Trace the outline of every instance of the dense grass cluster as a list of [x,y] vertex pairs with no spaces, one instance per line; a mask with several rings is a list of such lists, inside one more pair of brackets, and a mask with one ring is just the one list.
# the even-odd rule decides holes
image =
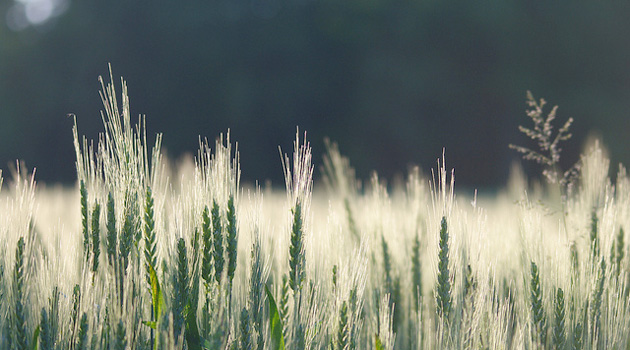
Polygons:
[[516,170],[508,189],[494,198],[455,199],[453,178],[442,158],[429,180],[414,168],[403,183],[389,187],[375,175],[362,187],[335,144],[327,141],[328,152],[323,162],[324,185],[313,190],[313,167],[310,144],[297,133],[292,156],[281,153],[287,191],[241,186],[238,151],[225,134],[212,145],[203,139],[194,163],[172,169],[162,159],[160,134],[153,145],[148,145],[142,118],[136,125],[131,120],[125,82],[119,103],[113,84],[103,85],[104,131],[95,145],[80,136],[75,122],[74,137],[77,160],[77,190],[36,189],[34,179],[19,168],[0,200],[0,349],[330,349],[628,349],[630,342],[630,316],[628,298],[630,272],[624,228],[630,224],[630,179],[621,165],[614,184],[608,176],[609,165],[603,150],[596,143],[584,153],[579,166],[563,173],[559,168],[559,142],[568,137],[568,123],[554,139],[551,124],[556,114],[542,118],[544,101],[529,100],[535,128],[523,130],[540,144],[540,154],[523,147],[514,147],[543,165],[550,185],[529,185]]

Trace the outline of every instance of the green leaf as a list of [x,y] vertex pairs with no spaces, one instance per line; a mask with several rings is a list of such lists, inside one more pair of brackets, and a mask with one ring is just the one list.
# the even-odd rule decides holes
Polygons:
[[33,337],[31,348],[33,350],[37,350],[38,348],[39,343],[38,340],[40,332],[40,326],[37,326],[37,327],[34,332]]
[[274,298],[267,285],[265,285],[265,289],[269,302],[269,316],[271,328],[272,350],[284,350],[285,346],[282,321],[280,319],[276,303]]
[[155,319],[160,321],[162,314],[164,307],[164,300],[162,292],[160,286],[156,271],[150,262],[148,264],[149,268],[151,284],[151,290]]
[[375,334],[375,349],[378,350],[384,350],[384,346],[383,346],[381,341],[378,335],[379,334]]
[[155,321],[143,321],[142,323],[147,326],[155,330],[157,329],[157,322]]

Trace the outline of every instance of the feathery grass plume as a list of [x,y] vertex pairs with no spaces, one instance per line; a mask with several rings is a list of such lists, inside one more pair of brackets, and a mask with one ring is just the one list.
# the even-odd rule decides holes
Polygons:
[[112,350],[126,350],[127,347],[127,343],[126,330],[123,323],[122,318],[118,323],[116,328],[114,341],[113,345]]
[[591,251],[592,257],[595,261],[599,257],[600,253],[599,243],[598,230],[598,222],[597,209],[594,207],[591,212],[590,236]]
[[213,239],[213,260],[215,271],[215,279],[220,286],[221,283],[222,275],[224,267],[224,251],[222,229],[221,218],[220,213],[219,206],[216,200],[213,200],[213,204],[211,212],[212,217]]
[[243,307],[241,312],[240,319],[240,342],[239,340],[240,345],[239,349],[244,350],[254,350],[251,333],[250,318],[247,308]]
[[412,247],[412,281],[413,291],[414,309],[418,314],[419,310],[420,299],[422,296],[422,273],[420,255],[420,243],[418,235],[416,235]]
[[605,280],[606,264],[606,260],[602,257],[600,261],[600,267],[599,271],[597,275],[597,280],[590,305],[591,316],[590,320],[591,328],[594,330],[593,339],[596,334],[600,333],[601,324],[600,323],[602,298]]
[[42,308],[41,311],[40,327],[39,344],[39,349],[44,350],[53,350],[53,343],[51,331],[51,326],[50,321],[48,317],[48,314],[45,308]]
[[113,266],[116,270],[117,258],[117,238],[116,223],[115,208],[115,204],[113,196],[110,191],[108,195],[107,208],[107,222],[106,226],[107,230],[107,246],[108,260],[111,266]]
[[99,265],[100,249],[100,203],[96,202],[93,209],[92,214],[91,220],[92,246],[92,256],[93,260],[92,269],[93,273],[96,274]]
[[77,339],[75,350],[87,350],[88,348],[88,325],[87,314],[84,312],[81,317],[78,336]]
[[554,311],[554,324],[552,336],[552,340],[553,348],[557,350],[565,349],[564,348],[566,340],[565,331],[565,311],[564,294],[562,288],[557,288]]
[[348,315],[348,306],[346,301],[344,300],[339,311],[339,319],[338,324],[337,333],[336,350],[347,350],[349,345],[349,338]]
[[28,342],[26,326],[26,316],[23,302],[24,294],[25,269],[24,262],[24,254],[25,246],[24,237],[20,237],[17,243],[15,258],[15,264],[13,280],[14,286],[14,294],[15,308],[13,316],[13,322],[15,334],[16,345],[18,350],[24,350],[28,349]]
[[237,221],[235,205],[235,200],[234,195],[230,194],[227,205],[227,211],[226,215],[227,219],[227,251],[228,263],[227,274],[230,285],[231,285],[234,278],[234,274],[236,269],[237,259],[237,241],[238,237],[237,226]]
[[208,284],[211,280],[212,254],[212,234],[211,221],[208,206],[206,205],[203,210],[202,215],[202,232],[203,248],[202,267],[202,271],[201,275],[203,280]]
[[532,318],[532,330],[535,341],[541,344],[545,344],[546,340],[547,327],[545,314],[543,305],[538,266],[532,260],[531,265],[530,295]]
[[448,321],[451,310],[451,286],[449,270],[449,260],[448,231],[446,217],[442,217],[441,224],[439,245],[438,274],[438,282],[436,294],[437,308],[437,312],[439,316],[445,318],[443,319]]
[[177,265],[177,269],[176,274],[173,275],[173,294],[172,309],[173,315],[174,337],[179,338],[185,319],[185,309],[188,302],[189,288],[189,275],[187,251],[184,238],[179,238],[177,244],[177,255],[176,259]]
[[558,106],[554,106],[545,119],[543,116],[543,108],[546,104],[545,99],[536,100],[528,90],[527,95],[527,103],[530,109],[527,111],[527,115],[534,123],[534,128],[530,129],[519,125],[519,130],[538,144],[539,152],[528,148],[510,144],[509,147],[523,154],[524,160],[532,160],[546,167],[542,173],[550,183],[557,183],[561,186],[562,196],[566,195],[566,188],[577,174],[577,167],[575,166],[563,173],[559,166],[560,157],[561,153],[560,142],[570,139],[572,136],[569,130],[574,118],[569,118],[554,136],[552,121],[555,120]]
[[89,225],[88,223],[89,219],[88,210],[88,196],[86,188],[85,183],[82,179],[80,182],[80,203],[81,209],[82,229],[84,241],[83,240],[84,253],[87,261],[89,259],[90,247]]

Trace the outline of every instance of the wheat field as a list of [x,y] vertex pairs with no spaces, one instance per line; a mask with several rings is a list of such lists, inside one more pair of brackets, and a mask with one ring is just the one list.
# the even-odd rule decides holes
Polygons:
[[[148,145],[143,118],[131,117],[125,81],[120,93],[101,79],[104,129],[98,140],[85,140],[75,119],[74,133],[77,175],[76,188],[38,187],[32,173],[18,165],[0,190],[0,349],[422,349],[629,349],[630,325],[628,298],[629,263],[624,233],[630,223],[630,180],[621,164],[611,181],[609,161],[601,142],[590,142],[576,167],[563,171],[559,165],[561,142],[569,138],[570,119],[556,131],[553,126],[557,109],[545,112],[545,102],[528,95],[527,115],[534,126],[520,129],[536,143],[537,150],[511,145],[526,158],[542,164],[544,182],[529,181],[515,165],[508,186],[492,198],[456,192],[453,172],[446,164],[446,155],[436,155],[436,168],[425,173],[416,168],[410,171],[403,183],[389,186],[375,174],[364,185],[357,180],[349,161],[333,142],[328,142],[325,159],[313,160],[306,133],[296,132],[293,150],[282,150],[279,162],[286,179],[285,191],[240,183],[238,148],[227,133],[210,142],[202,138],[195,160],[175,167],[163,157],[160,134]],[[313,183],[313,171],[322,171],[322,183]]]

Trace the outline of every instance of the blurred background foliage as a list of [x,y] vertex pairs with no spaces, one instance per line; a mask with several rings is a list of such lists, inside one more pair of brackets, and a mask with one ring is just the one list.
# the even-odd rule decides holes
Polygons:
[[133,116],[146,115],[149,135],[163,131],[165,147],[172,158],[197,151],[199,135],[212,139],[228,129],[239,144],[244,181],[270,180],[277,185],[283,184],[278,145],[290,152],[297,125],[307,132],[319,165],[325,136],[338,142],[342,153],[348,155],[360,178],[366,179],[372,169],[390,180],[416,163],[427,172],[446,148],[447,166],[455,168],[458,187],[491,188],[505,184],[511,162],[519,156],[507,147],[509,143],[531,145],[517,130],[519,124],[530,125],[524,112],[526,90],[559,106],[558,123],[574,117],[574,138],[563,148],[566,164],[575,162],[588,132],[595,129],[610,149],[613,162],[630,163],[630,117],[630,3],[625,1],[593,2],[426,0],[234,0],[151,2],[147,1],[4,0],[0,6],[0,168],[19,159],[36,168],[39,181],[71,183],[76,180],[69,113],[77,114],[80,132],[94,139],[102,129],[97,76],[108,76],[107,63],[111,61],[115,80],[122,76],[128,81]]

